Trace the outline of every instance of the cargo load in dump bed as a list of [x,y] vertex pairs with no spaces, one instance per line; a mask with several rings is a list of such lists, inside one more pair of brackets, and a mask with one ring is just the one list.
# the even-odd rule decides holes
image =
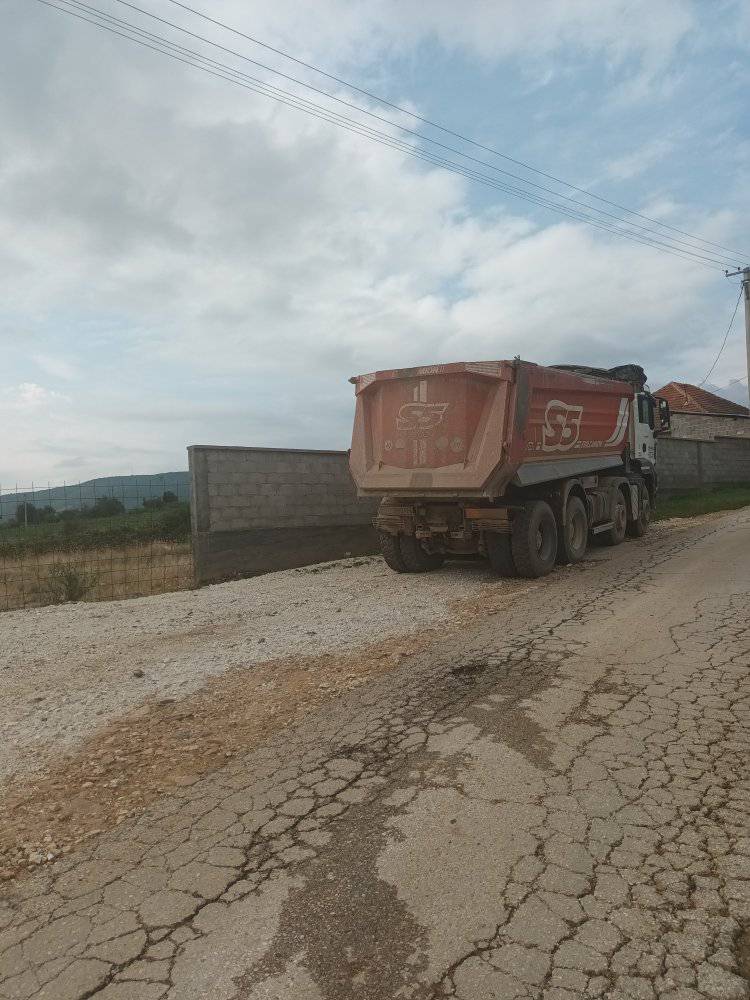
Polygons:
[[375,523],[386,563],[399,572],[420,572],[439,567],[446,556],[484,555],[501,575],[539,576],[550,571],[556,559],[574,563],[583,558],[590,535],[612,544],[646,532],[656,496],[656,434],[668,426],[668,406],[645,391],[645,373],[635,364],[606,370],[580,365],[544,367],[517,360],[449,364],[378,372],[356,377],[356,413],[349,465],[360,495],[383,497]]
[[379,372],[354,378],[357,401],[350,467],[360,493],[433,496],[500,497],[510,484],[522,486],[621,465],[634,389],[625,382],[522,362],[495,361],[476,363],[461,363]]

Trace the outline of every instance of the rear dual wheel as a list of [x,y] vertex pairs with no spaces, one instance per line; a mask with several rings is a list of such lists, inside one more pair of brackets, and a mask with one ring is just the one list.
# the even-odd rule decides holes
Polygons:
[[402,556],[399,541],[399,536],[380,531],[379,536],[380,547],[384,559],[387,565],[396,572],[401,573],[407,572],[407,568]]
[[635,520],[627,522],[627,532],[630,537],[638,538],[644,536],[648,530],[651,520],[651,506],[649,492],[645,489],[641,491],[639,507],[639,515]]
[[485,536],[485,547],[492,571],[503,577],[514,577],[518,575],[512,553],[511,533],[487,532]]
[[[523,510],[514,516],[510,533],[486,532],[485,545],[490,564],[494,572],[503,577],[513,577],[520,576],[534,578],[548,574],[553,569],[558,552],[558,534],[556,522],[551,508],[545,501],[535,501],[526,505]],[[584,524],[588,529],[584,510]]]
[[559,536],[558,555],[558,562],[565,564],[578,563],[585,557],[588,543],[588,516],[586,508],[579,496],[569,496],[565,508],[565,519],[563,529]]
[[611,546],[618,545],[624,541],[627,530],[627,503],[623,491],[618,488],[614,502],[614,506],[612,514],[612,526],[600,534],[601,541],[605,544]]
[[511,546],[513,561],[518,575],[529,578],[536,578],[549,574],[554,567],[558,549],[558,536],[557,525],[551,507],[545,501],[533,501],[525,506],[521,512],[515,515],[512,525]]
[[392,535],[386,532],[379,532],[381,550],[386,564],[395,571],[401,573],[407,572],[414,573],[428,572],[440,568],[444,561],[444,556],[439,553],[429,553],[415,536],[401,534],[397,535]]

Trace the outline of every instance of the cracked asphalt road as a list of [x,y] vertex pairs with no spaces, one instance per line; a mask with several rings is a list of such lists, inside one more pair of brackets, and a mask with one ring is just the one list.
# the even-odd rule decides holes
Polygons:
[[335,702],[262,748],[189,785],[34,877],[13,883],[0,910],[0,996],[4,998],[135,1000],[319,1000],[456,997],[460,1000],[525,997],[565,1000],[581,997],[741,1000],[750,994],[750,510],[654,533],[510,595],[507,605],[466,632]]

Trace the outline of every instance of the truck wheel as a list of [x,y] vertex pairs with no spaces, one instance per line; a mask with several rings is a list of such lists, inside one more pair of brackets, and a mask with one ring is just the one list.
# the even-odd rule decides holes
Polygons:
[[381,552],[386,563],[390,568],[396,572],[401,573],[407,572],[407,568],[402,556],[398,536],[382,531],[378,533],[379,539]]
[[558,562],[565,563],[579,563],[584,557],[586,552],[588,540],[588,517],[584,502],[577,496],[571,496],[567,500],[565,521],[562,533],[558,540]]
[[627,532],[629,536],[637,538],[642,537],[646,534],[650,525],[651,517],[651,510],[650,497],[648,491],[644,490],[641,495],[640,500],[640,509],[638,518],[627,523]]
[[400,553],[407,572],[425,572],[438,569],[443,565],[444,559],[443,555],[438,553],[428,553],[422,546],[419,540],[414,535],[399,535],[399,541]]
[[545,501],[535,501],[526,505],[521,513],[514,517],[512,531],[512,550],[513,560],[520,576],[532,578],[540,577],[549,573],[553,569],[557,553],[557,528],[553,512]]
[[627,527],[627,506],[625,497],[622,491],[618,489],[612,518],[613,526],[607,530],[601,533],[600,538],[604,544],[612,546],[620,544],[625,538]]
[[518,573],[513,559],[510,533],[503,533],[488,531],[485,535],[485,545],[490,565],[494,573],[502,577],[516,577]]

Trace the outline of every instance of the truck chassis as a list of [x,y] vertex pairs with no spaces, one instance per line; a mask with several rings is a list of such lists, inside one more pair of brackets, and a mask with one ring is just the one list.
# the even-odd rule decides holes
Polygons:
[[511,487],[501,499],[491,501],[387,496],[382,502],[375,521],[385,561],[396,572],[424,572],[439,568],[446,557],[487,556],[494,571],[503,576],[540,577],[550,572],[556,563],[577,563],[583,559],[592,536],[609,545],[619,545],[627,536],[642,537],[648,529],[655,498],[654,477],[624,470],[619,474],[598,474],[571,477],[517,490]]

